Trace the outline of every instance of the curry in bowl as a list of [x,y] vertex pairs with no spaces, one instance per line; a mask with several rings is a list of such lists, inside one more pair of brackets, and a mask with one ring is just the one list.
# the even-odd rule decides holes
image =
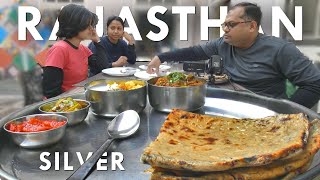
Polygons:
[[202,80],[195,77],[194,75],[190,74],[187,75],[183,73],[179,72],[173,72],[166,76],[160,77],[157,80],[154,85],[158,86],[162,86],[179,87],[198,86],[203,85],[205,82]]
[[75,100],[70,97],[66,97],[68,98],[62,98],[55,102],[49,103],[41,107],[41,110],[47,112],[68,112],[77,111],[84,108],[88,106],[88,105],[89,104],[84,101],[79,101]]
[[205,104],[205,100],[207,85],[205,80],[200,78],[195,77],[192,75],[187,75],[180,72],[174,72],[166,76],[158,77],[153,78],[147,81],[148,85],[148,92],[149,102],[152,107],[156,110],[166,112],[170,112],[173,108],[177,108],[189,111],[194,111],[200,109]]
[[95,81],[91,82],[87,85],[88,89],[95,91],[125,91],[137,89],[144,87],[146,85],[144,81],[136,80],[128,80],[114,81],[110,81],[98,80],[100,81]]
[[129,81],[121,81],[117,82],[115,81],[111,81],[107,83],[107,87],[111,90],[131,90],[140,88],[146,85],[145,84],[143,81],[135,80],[131,80]]
[[91,112],[95,115],[107,117],[114,117],[126,110],[134,110],[138,112],[138,113],[142,111],[146,106],[147,85],[146,82],[139,80],[124,79],[122,80],[110,80],[102,79],[100,80],[96,80],[86,84],[85,87],[85,95],[86,99],[91,103]]
[[67,98],[62,98],[57,100],[42,104],[39,108],[39,111],[43,113],[53,113],[63,115],[67,117],[68,119],[68,125],[74,125],[79,123],[83,121],[87,116],[89,109],[91,105],[90,102],[82,99],[74,99],[70,97],[65,97]]

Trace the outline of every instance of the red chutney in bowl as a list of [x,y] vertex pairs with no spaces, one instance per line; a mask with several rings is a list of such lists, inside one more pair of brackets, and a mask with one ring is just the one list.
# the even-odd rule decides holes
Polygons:
[[8,126],[7,125],[9,131],[16,132],[36,132],[49,130],[58,128],[66,124],[68,122],[64,121],[58,121],[54,119],[50,120],[51,119],[45,120],[40,120],[34,117],[22,122],[17,123],[15,122],[9,123]]

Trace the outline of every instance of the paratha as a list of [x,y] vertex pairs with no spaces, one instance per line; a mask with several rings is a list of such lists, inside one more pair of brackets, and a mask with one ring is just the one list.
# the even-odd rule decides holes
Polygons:
[[150,164],[153,167],[158,167],[175,170],[184,170],[201,172],[222,171],[240,167],[259,166],[268,164],[278,159],[300,150],[304,147],[307,141],[309,124],[307,118],[302,114],[281,114],[269,117],[257,119],[238,119],[215,116],[202,115],[188,112],[182,110],[174,109],[168,116],[161,128],[158,136],[155,141],[146,147],[141,157],[142,162]]
[[312,163],[312,161],[311,159],[308,163],[301,167],[295,170],[290,172],[284,176],[281,177],[281,180],[290,180],[299,175],[300,174],[301,174],[307,171],[310,167]]
[[297,175],[302,173],[306,171],[310,166],[312,162],[314,156],[320,148],[320,120],[315,120],[317,121],[313,121],[312,126],[310,130],[310,134],[307,145],[299,155],[288,159],[280,159],[270,164],[262,166],[252,167],[238,168],[226,171],[218,172],[203,172],[181,171],[159,168],[155,168],[151,177],[151,179],[158,180],[200,180],[204,180],[208,179],[212,180],[229,179],[253,180],[260,179],[291,179]]
[[[276,179],[289,180],[302,173],[306,171],[310,166],[312,162],[312,157],[304,164],[300,166],[302,167],[297,167],[302,161],[295,163],[284,164],[280,166],[276,167],[268,167],[271,165],[261,166],[257,169],[255,167],[251,167],[241,168],[240,170],[236,169],[224,171],[218,171],[209,173],[207,172],[202,172],[198,173],[192,172],[184,172],[174,171],[166,169],[157,169],[152,173],[151,180],[267,180]],[[255,173],[254,170],[258,170]]]
[[[233,169],[233,170],[210,172],[212,173],[204,172],[197,173],[193,172],[184,172],[174,171],[166,169],[157,169],[152,173],[151,180],[265,180],[276,179],[289,180],[298,175],[306,171],[310,166],[312,161],[312,157],[304,164],[300,166],[302,167],[297,167],[298,164],[299,166],[301,161],[294,163],[284,164],[277,167],[268,167],[273,164],[263,166],[259,166],[259,168],[253,167],[247,167],[239,169]],[[255,173],[254,170],[258,170]]]

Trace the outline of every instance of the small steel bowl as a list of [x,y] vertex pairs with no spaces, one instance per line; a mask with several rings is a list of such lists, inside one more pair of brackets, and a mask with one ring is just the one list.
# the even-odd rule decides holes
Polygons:
[[56,114],[35,114],[33,115],[29,115],[17,118],[12,120],[8,122],[4,125],[4,129],[10,134],[14,142],[18,145],[24,148],[29,148],[31,149],[36,148],[40,148],[48,146],[53,144],[59,141],[64,136],[66,128],[67,123],[66,123],[62,126],[57,128],[48,130],[36,132],[14,132],[9,130],[9,124],[13,122],[22,122],[27,120],[31,118],[35,118],[41,120],[46,120],[53,119],[59,121],[67,121],[68,123],[68,118],[64,116]]
[[43,104],[38,108],[40,112],[44,113],[48,113],[53,114],[51,113],[62,115],[67,117],[68,119],[68,124],[69,126],[78,124],[82,122],[87,116],[91,103],[88,101],[80,99],[73,99],[76,101],[80,103],[81,103],[83,108],[75,111],[67,112],[53,112],[43,110],[45,109],[51,109],[55,104],[58,100],[53,101]]

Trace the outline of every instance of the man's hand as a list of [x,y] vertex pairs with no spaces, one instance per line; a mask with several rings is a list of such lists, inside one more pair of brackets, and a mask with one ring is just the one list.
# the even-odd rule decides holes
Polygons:
[[118,60],[117,61],[112,63],[112,67],[121,67],[127,64],[127,61],[129,59],[125,56],[120,56]]
[[123,36],[128,42],[129,45],[133,45],[134,44],[134,40],[133,36],[129,35],[126,31],[124,31]]
[[154,56],[150,63],[148,64],[147,73],[151,74],[155,73],[159,74],[159,67],[161,64],[161,62],[158,56]]

